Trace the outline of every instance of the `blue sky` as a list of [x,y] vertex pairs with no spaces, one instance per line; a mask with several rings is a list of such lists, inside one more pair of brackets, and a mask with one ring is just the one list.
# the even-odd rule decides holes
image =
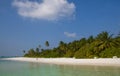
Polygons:
[[46,48],[44,44],[46,40],[50,42],[50,48],[54,47],[58,45],[59,41],[69,42],[74,40],[78,40],[83,37],[88,37],[91,35],[95,36],[99,33],[103,31],[107,31],[114,34],[118,34],[120,31],[120,0],[1,0],[0,3],[0,56],[10,56],[23,55],[22,50],[28,50],[31,48],[35,48],[39,45],[43,46],[42,47],[42,48]]

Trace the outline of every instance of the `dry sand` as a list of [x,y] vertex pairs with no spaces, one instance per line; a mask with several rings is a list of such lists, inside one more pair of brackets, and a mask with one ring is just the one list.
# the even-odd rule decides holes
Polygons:
[[65,64],[70,65],[92,65],[107,66],[120,66],[120,58],[113,58],[115,59],[111,58],[105,58],[91,59],[82,59],[68,58],[31,58],[21,57],[17,57],[15,58],[4,58],[1,60],[7,60],[22,61],[32,62],[47,63],[54,64],[58,64],[67,65]]

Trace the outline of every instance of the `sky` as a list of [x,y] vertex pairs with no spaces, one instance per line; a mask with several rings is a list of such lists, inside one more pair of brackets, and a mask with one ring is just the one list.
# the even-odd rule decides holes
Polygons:
[[0,56],[22,56],[23,54],[23,50],[28,50],[31,48],[36,49],[40,44],[42,48],[46,49],[45,45],[45,41],[49,41],[50,46],[48,47],[50,48],[57,47],[59,43],[59,41],[63,41],[67,43],[76,40],[78,40],[84,37],[87,38],[91,35],[95,36],[101,32],[103,31],[107,31],[111,34],[113,34],[117,35],[120,31],[120,0],[1,0],[0,3]]

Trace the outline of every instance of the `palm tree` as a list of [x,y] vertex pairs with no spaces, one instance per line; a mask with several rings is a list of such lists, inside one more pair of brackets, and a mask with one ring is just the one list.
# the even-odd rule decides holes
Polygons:
[[116,41],[116,45],[117,43],[119,48],[120,44],[120,31],[119,33],[115,38],[114,40]]
[[45,43],[46,47],[49,47],[49,42],[47,40]]
[[92,36],[90,36],[87,40],[87,41],[89,44],[93,42],[94,41],[94,37]]
[[61,46],[65,44],[63,43],[65,42],[61,41],[59,42],[59,46]]
[[35,55],[35,53],[34,49],[30,49],[28,52],[29,56],[34,57]]
[[36,48],[36,52],[38,55],[39,51],[39,48]]
[[108,32],[103,32],[99,34],[98,34],[96,38],[95,45],[95,50],[101,51],[107,49],[105,48],[116,47],[117,46],[117,42],[112,38],[113,34],[109,35]]
[[24,56],[25,54],[25,52],[27,51],[23,50]]
[[39,52],[41,52],[41,45],[38,45]]
[[25,50],[23,50],[24,55],[25,54]]
[[59,46],[59,50],[60,48],[61,52],[65,54],[67,51],[67,44],[62,41],[60,41]]

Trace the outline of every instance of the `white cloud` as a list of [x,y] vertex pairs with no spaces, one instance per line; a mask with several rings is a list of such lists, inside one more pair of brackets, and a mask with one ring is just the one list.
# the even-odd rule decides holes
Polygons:
[[27,0],[14,0],[12,4],[12,5],[16,7],[18,11],[18,14],[24,17],[26,17],[36,19],[51,20],[57,20],[65,17],[69,17],[73,15],[74,15],[75,10],[75,6],[74,3],[70,3],[66,0],[42,0],[42,2],[33,1]]
[[72,38],[76,37],[76,33],[74,33],[64,32],[64,36],[65,35],[68,37],[72,37]]

